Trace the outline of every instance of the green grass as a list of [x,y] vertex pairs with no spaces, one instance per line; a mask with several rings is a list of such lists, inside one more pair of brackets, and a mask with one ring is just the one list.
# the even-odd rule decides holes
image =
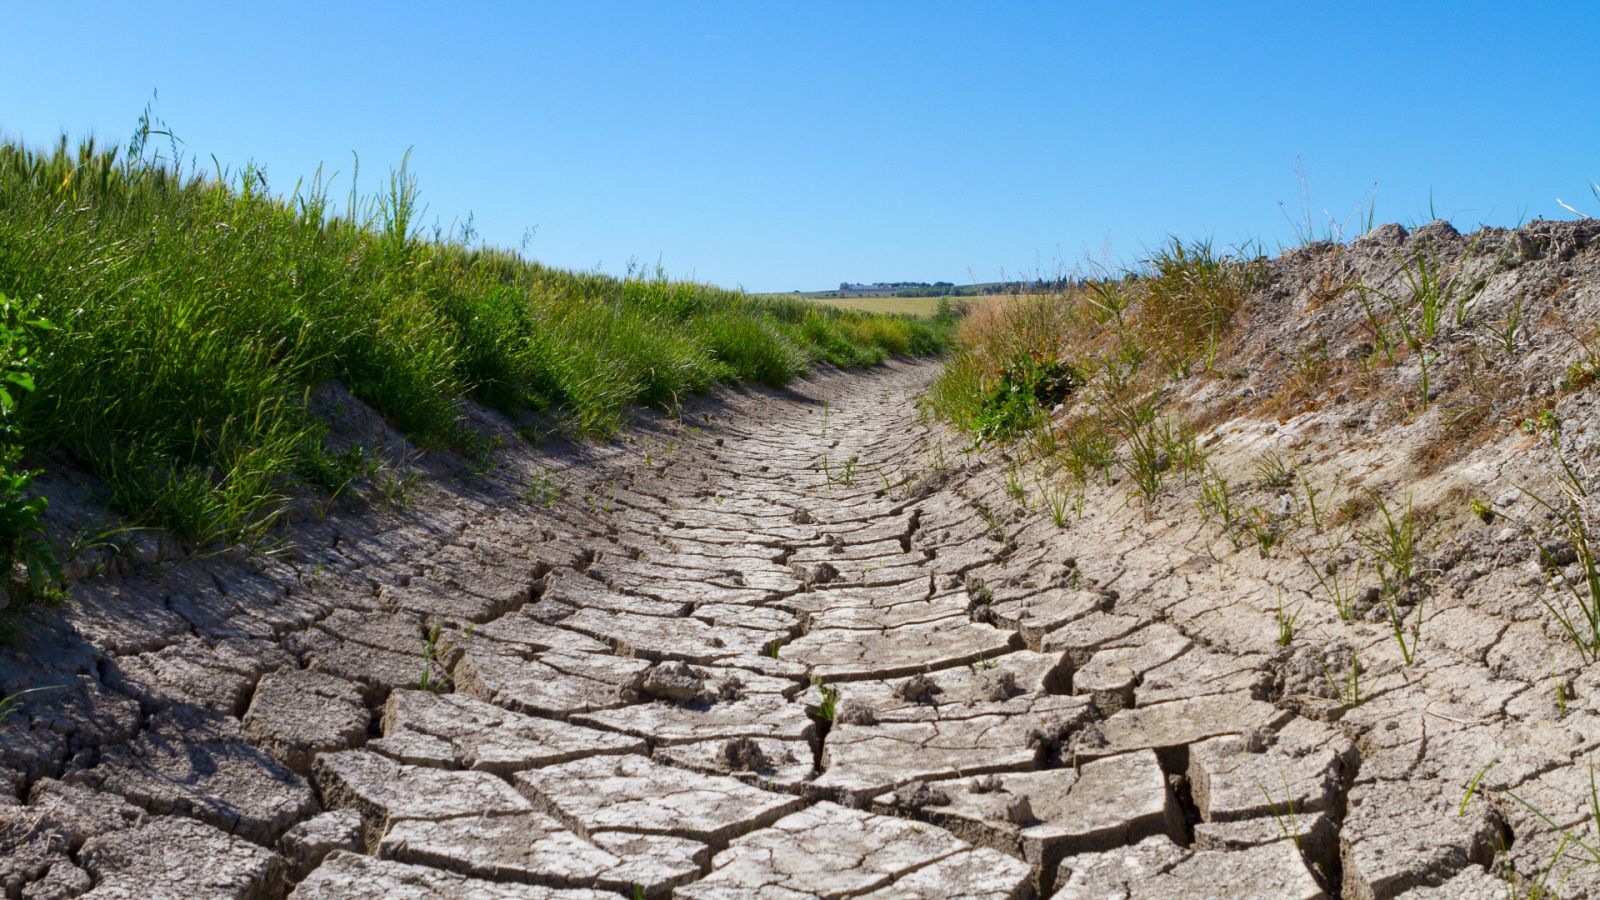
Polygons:
[[149,159],[141,146],[131,159],[86,141],[74,148],[65,139],[46,151],[0,142],[0,293],[25,299],[57,328],[46,336],[34,370],[40,387],[18,403],[19,434],[30,460],[65,459],[94,471],[131,523],[167,526],[195,544],[259,535],[296,492],[317,489],[318,474],[337,468],[305,403],[311,387],[336,379],[421,445],[435,449],[472,445],[461,423],[465,403],[473,400],[514,415],[535,414],[584,436],[608,438],[635,404],[671,409],[686,397],[720,383],[783,384],[818,362],[846,366],[880,363],[887,355],[939,353],[945,346],[950,323],[830,310],[795,299],[762,298],[651,274],[618,278],[559,270],[447,235],[421,236],[417,183],[404,166],[388,175],[377,196],[362,195],[356,177],[338,216],[322,173],[275,192],[257,168],[209,173]]

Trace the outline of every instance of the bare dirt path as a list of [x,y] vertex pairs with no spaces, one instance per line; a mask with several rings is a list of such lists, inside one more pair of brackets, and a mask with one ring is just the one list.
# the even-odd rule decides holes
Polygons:
[[787,392],[730,392],[675,419],[642,426],[613,448],[505,455],[479,488],[442,488],[374,521],[375,507],[303,523],[294,554],[185,563],[154,578],[147,565],[80,584],[76,605],[46,614],[0,662],[0,687],[60,685],[29,697],[0,729],[2,885],[8,897],[194,897],[811,897],[1389,896],[1432,883],[1454,896],[1495,887],[1481,867],[1502,827],[1479,803],[1461,815],[1404,783],[1431,740],[1463,730],[1470,700],[1431,708],[1438,722],[1387,726],[1379,703],[1350,731],[1283,701],[1286,666],[1259,605],[1234,603],[1238,591],[1194,552],[1195,529],[1107,513],[1060,527],[1046,514],[1013,510],[1001,468],[971,462],[911,402],[933,367],[896,365],[866,374],[826,374]]

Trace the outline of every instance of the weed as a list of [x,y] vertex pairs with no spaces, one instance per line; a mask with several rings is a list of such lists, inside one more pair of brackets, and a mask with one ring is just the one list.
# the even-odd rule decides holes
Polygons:
[[1551,677],[1552,685],[1558,711],[1561,715],[1565,715],[1567,711],[1567,702],[1570,698],[1571,688],[1554,668],[1552,660]]
[[1158,249],[1147,262],[1151,271],[1143,283],[1144,295],[1139,314],[1139,328],[1144,341],[1173,375],[1187,375],[1196,356],[1204,356],[1209,364],[1214,361],[1216,341],[1231,322],[1253,280],[1254,270],[1215,252],[1209,241],[1183,242],[1175,237]]
[[[1408,498],[1403,510],[1393,511],[1382,497],[1374,494],[1373,499],[1381,521],[1374,527],[1357,531],[1357,538],[1373,556],[1380,581],[1381,595],[1386,605],[1392,633],[1407,665],[1413,664],[1422,623],[1427,587],[1419,578],[1416,568],[1419,527]],[[1413,589],[1416,603],[1410,639],[1408,642],[1400,603]]]
[[309,482],[326,492],[324,508],[357,482],[370,478],[382,468],[382,463],[363,446],[354,444],[341,453],[335,455],[320,441],[315,441],[305,452],[300,465],[300,474]]
[[1395,354],[1396,344],[1394,336],[1382,320],[1369,295],[1369,289],[1362,285],[1357,285],[1357,296],[1365,315],[1364,326],[1372,338],[1374,345],[1374,354],[1382,356],[1387,364],[1394,365],[1396,358]]
[[834,721],[838,703],[839,693],[838,689],[823,682],[819,682],[817,686],[821,701],[817,705],[808,707],[807,712],[813,719],[822,722],[830,723]]
[[[1072,494],[1065,488],[1052,485],[1044,475],[1038,475],[1034,481],[1054,524],[1059,528],[1066,527],[1068,514],[1073,507]],[[1077,495],[1081,498],[1081,493]]]
[[1204,466],[1206,453],[1199,447],[1195,429],[1187,422],[1175,422],[1169,419],[1163,419],[1159,424],[1157,430],[1157,441],[1161,452],[1172,467],[1185,474],[1186,478],[1191,473],[1201,471]]
[[1299,478],[1302,489],[1315,531],[1320,534],[1323,529],[1322,517],[1317,502],[1317,497],[1320,491],[1314,487],[1305,475],[1301,474]]
[[530,480],[523,494],[525,500],[531,504],[548,508],[554,507],[563,497],[565,493],[564,489],[554,481],[552,470],[547,467]]
[[34,313],[34,303],[13,299],[0,292],[0,585],[19,597],[39,599],[51,594],[62,576],[54,549],[43,533],[40,520],[48,505],[47,498],[28,495],[31,483],[42,472],[21,467],[24,435],[18,425],[17,408],[24,395],[34,393],[40,338],[56,328],[53,324]]
[[1319,661],[1325,679],[1334,691],[1342,706],[1346,711],[1360,706],[1363,702],[1360,692],[1360,676],[1361,668],[1356,651],[1352,648],[1348,674],[1337,676]]
[[1302,851],[1302,836],[1294,803],[1293,792],[1284,775],[1285,806],[1281,809],[1263,785],[1258,785],[1265,800],[1284,837],[1292,839],[1297,851]]
[[1340,619],[1347,622],[1353,621],[1355,613],[1355,599],[1354,588],[1359,579],[1360,568],[1358,562],[1355,569],[1347,575],[1341,568],[1337,561],[1331,561],[1321,567],[1315,564],[1302,552],[1302,559],[1317,582],[1332,602]]
[[1092,475],[1107,476],[1116,462],[1115,441],[1099,421],[1084,418],[1075,420],[1065,427],[1062,441],[1063,464],[1080,484],[1087,482]]
[[423,486],[420,476],[416,471],[407,471],[399,475],[384,470],[375,480],[375,485],[382,500],[388,506],[399,509],[407,508],[421,496]]
[[471,638],[475,626],[469,624],[461,639],[453,641],[442,641],[442,623],[436,622],[426,633],[423,638],[423,666],[419,684],[419,690],[441,693],[449,690],[453,682],[452,676],[445,661],[462,643]]
[[1263,559],[1270,557],[1273,550],[1283,538],[1282,523],[1279,518],[1257,507],[1252,507],[1241,521],[1241,528],[1253,538]]
[[825,477],[829,484],[838,484],[849,485],[853,483],[859,459],[857,455],[852,455],[837,469],[832,468],[829,456],[823,456],[822,464]]
[[1500,757],[1496,756],[1476,772],[1465,787],[1464,794],[1458,808],[1458,817],[1465,816],[1471,801],[1477,792],[1482,780],[1493,767],[1498,764]]
[[1281,455],[1274,451],[1269,451],[1258,458],[1254,464],[1258,486],[1263,490],[1277,492],[1285,491],[1291,487],[1294,481],[1294,471]]
[[1408,498],[1403,509],[1393,510],[1381,496],[1375,493],[1370,496],[1381,520],[1376,526],[1358,531],[1357,538],[1372,554],[1375,558],[1383,592],[1391,596],[1398,596],[1415,581],[1419,530],[1419,526]]
[[1487,502],[1480,498],[1474,497],[1469,500],[1468,507],[1470,514],[1487,524],[1492,524],[1496,517],[1495,511]]
[[[1583,503],[1587,495],[1586,478],[1569,464],[1560,450],[1558,437],[1552,439],[1566,476],[1561,500],[1551,501],[1524,489],[1525,493],[1556,520],[1567,545],[1571,547],[1579,577],[1573,580],[1563,579],[1568,596],[1557,601],[1542,597],[1544,604],[1583,658],[1589,661],[1600,659],[1600,565],[1596,559],[1591,524]],[[1536,547],[1546,570],[1562,570],[1549,544],[1540,541]]]
[[1561,422],[1552,409],[1545,409],[1534,417],[1526,418],[1520,423],[1519,428],[1523,433],[1535,436],[1545,435],[1553,440],[1558,440],[1561,427]]
[[1170,459],[1162,452],[1161,433],[1155,418],[1158,396],[1153,393],[1140,397],[1111,403],[1108,409],[1127,446],[1128,456],[1118,461],[1148,505],[1154,502],[1163,487],[1164,474],[1171,464]]
[[1524,302],[1524,297],[1519,294],[1515,299],[1505,318],[1495,323],[1492,332],[1500,349],[1508,356],[1515,356],[1517,339],[1521,327]]
[[1020,354],[1002,366],[986,396],[982,400],[973,422],[975,440],[981,443],[1003,443],[1033,428],[1049,411],[1084,384],[1084,374],[1071,364],[1043,353]]
[[1029,508],[1026,489],[1023,484],[1020,470],[1018,466],[1014,464],[1006,470],[1004,488],[1007,495],[1025,511]]
[[1234,530],[1239,521],[1233,506],[1230,486],[1228,480],[1209,467],[1203,471],[1199,480],[1199,492],[1196,502],[1197,508],[1205,522],[1216,522],[1234,543],[1237,550],[1238,542],[1234,535]]
[[1278,634],[1277,641],[1280,646],[1287,646],[1292,642],[1296,632],[1297,623],[1301,613],[1301,608],[1297,605],[1293,611],[1286,611],[1280,590],[1277,598],[1276,621]]
[[986,506],[979,504],[977,510],[985,525],[989,537],[997,543],[1004,544],[1006,540],[1006,532],[1004,520]]
[[[1589,866],[1600,864],[1600,848],[1578,836],[1570,829],[1559,825],[1537,806],[1525,799],[1509,788],[1503,788],[1501,792],[1525,808],[1546,825],[1562,835],[1562,839],[1546,869],[1544,877],[1534,884],[1534,888],[1542,892],[1544,883],[1549,874],[1569,846],[1576,846],[1588,856],[1578,865]],[[1590,789],[1588,799],[1589,812],[1588,821],[1596,830],[1600,832],[1600,788],[1597,784],[1594,768],[1591,764],[1589,771]],[[1462,809],[1466,806],[1467,800],[1463,799]],[[1473,787],[1478,783],[1475,777]]]

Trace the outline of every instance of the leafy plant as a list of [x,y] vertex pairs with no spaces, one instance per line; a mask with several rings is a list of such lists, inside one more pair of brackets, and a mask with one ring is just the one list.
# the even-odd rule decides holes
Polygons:
[[1033,427],[1047,411],[1064,400],[1084,384],[1084,375],[1077,367],[1047,354],[1035,351],[1018,355],[1006,362],[995,376],[991,387],[981,401],[974,423],[975,438],[981,442],[1003,443]]
[[835,718],[839,697],[838,689],[824,682],[819,682],[817,686],[820,697],[820,702],[813,706],[808,707],[807,712],[812,718],[821,722],[832,723]]

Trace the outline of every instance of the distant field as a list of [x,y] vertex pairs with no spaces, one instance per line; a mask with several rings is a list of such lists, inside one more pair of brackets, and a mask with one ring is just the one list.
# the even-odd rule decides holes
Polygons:
[[[905,315],[922,318],[933,318],[937,312],[940,297],[900,297],[887,292],[855,292],[843,293],[835,291],[760,295],[751,296],[781,301],[799,300],[807,304],[836,310],[862,312],[870,314]],[[994,296],[1005,296],[1002,294],[984,294],[948,298],[974,307]]]
[[932,317],[935,313],[939,297],[900,297],[864,294],[835,298],[819,298],[809,301],[824,306],[882,314],[907,314],[922,317]]

